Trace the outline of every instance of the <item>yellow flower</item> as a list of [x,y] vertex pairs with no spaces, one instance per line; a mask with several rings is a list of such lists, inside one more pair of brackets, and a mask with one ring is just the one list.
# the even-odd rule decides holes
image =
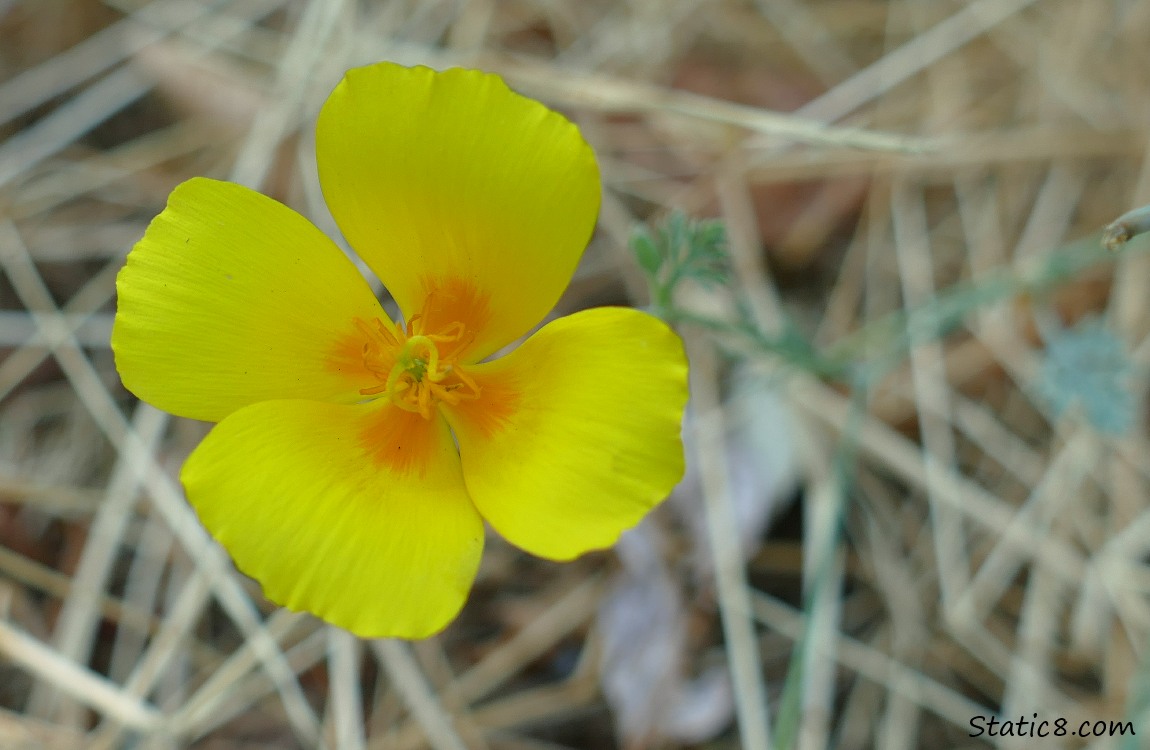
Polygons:
[[124,385],[143,400],[174,414],[218,423],[185,463],[180,479],[203,524],[275,603],[316,614],[363,637],[423,637],[442,629],[461,609],[478,568],[486,521],[511,543],[532,554],[561,561],[611,544],[667,494],[684,471],[679,427],[686,399],[686,363],[679,338],[659,320],[635,310],[602,307],[551,321],[505,357],[486,359],[536,326],[564,290],[594,227],[601,193],[595,157],[573,124],[536,102],[513,93],[494,75],[458,69],[442,72],[382,63],[350,71],[327,100],[317,123],[317,157],[323,194],[347,241],[393,295],[406,323],[393,323],[341,249],[302,216],[268,197],[235,184],[197,177],[177,187],[121,270],[112,346]]

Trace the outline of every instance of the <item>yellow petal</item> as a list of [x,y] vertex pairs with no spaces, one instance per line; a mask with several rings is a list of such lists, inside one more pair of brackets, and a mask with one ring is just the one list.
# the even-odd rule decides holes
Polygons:
[[566,286],[594,228],[600,197],[598,170],[592,152],[573,124],[541,104],[510,91],[498,76],[457,68],[442,72],[382,63],[349,71],[322,109],[317,126],[317,158],[323,191],[331,211],[351,245],[381,279],[408,318],[418,313],[435,320],[432,330],[460,321],[477,335],[467,358],[474,362],[530,330],[552,308]]
[[246,407],[220,422],[189,458],[181,475],[188,497],[207,529],[230,552],[238,568],[261,583],[267,598],[291,609],[311,612],[362,637],[422,638],[440,630],[459,612],[475,575],[483,545],[483,523],[466,495],[455,446],[443,419],[426,420],[382,401],[355,407],[304,401],[270,401]]
[[687,366],[680,338],[662,322],[644,313],[622,308],[599,308],[564,317],[545,326],[510,355],[469,369],[480,389],[479,399],[441,406],[459,442],[465,480],[473,501],[485,519],[510,542],[538,556],[565,561],[591,549],[607,547],[665,497],[681,477],[684,468],[680,429],[687,396]]
[[118,307],[111,339],[117,368],[126,387],[146,402],[181,416],[216,422],[245,405],[268,399],[301,398],[353,403],[361,399],[358,391],[377,382],[363,366],[363,337],[353,321],[384,316],[368,285],[338,247],[302,216],[272,199],[235,184],[197,178],[179,185],[129,256],[117,279]]

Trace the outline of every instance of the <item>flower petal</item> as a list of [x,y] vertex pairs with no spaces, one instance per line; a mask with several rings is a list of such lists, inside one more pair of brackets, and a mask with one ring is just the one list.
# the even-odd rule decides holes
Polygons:
[[658,319],[631,309],[599,307],[550,322],[509,355],[470,369],[481,391],[480,399],[441,406],[459,442],[465,481],[475,505],[486,520],[510,542],[535,555],[561,561],[610,544],[667,495],[683,474],[684,462],[680,431],[687,394],[687,366],[680,338]]
[[483,524],[465,491],[455,446],[443,419],[427,420],[381,401],[353,407],[306,401],[272,401],[245,407],[218,424],[187,461],[181,475],[188,497],[207,529],[229,551],[240,570],[260,581],[268,598],[293,610],[309,611],[362,637],[422,638],[440,630],[459,612],[475,576],[483,545]]
[[[468,353],[474,362],[529,331],[554,305],[568,283],[594,227],[600,199],[599,176],[593,153],[573,124],[541,104],[510,91],[498,76],[457,68],[443,72],[381,63],[349,71],[325,104],[317,125],[317,159],[324,196],[345,237],[389,289],[407,318],[422,312],[444,326],[457,321],[479,334]],[[433,295],[430,313],[424,310],[428,295]]]
[[216,422],[245,405],[268,399],[301,398],[352,403],[361,399],[358,390],[377,381],[363,366],[362,339],[353,319],[371,320],[384,314],[366,282],[338,247],[307,220],[284,205],[239,185],[196,177],[180,185],[172,192],[166,209],[153,220],[117,278],[118,306],[112,337],[117,368],[126,387],[146,402],[181,416]]

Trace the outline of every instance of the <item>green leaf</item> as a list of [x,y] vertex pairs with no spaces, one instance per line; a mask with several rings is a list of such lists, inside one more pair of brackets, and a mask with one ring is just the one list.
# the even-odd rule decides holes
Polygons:
[[1087,318],[1071,329],[1057,329],[1047,335],[1046,354],[1040,372],[1039,389],[1049,403],[1055,415],[1060,416],[1074,405],[1079,405],[1090,423],[1101,432],[1112,434],[1124,434],[1132,425],[1135,413],[1134,396],[1126,382],[1133,367],[1124,343],[1098,319]]
[[667,257],[678,260],[683,257],[684,251],[689,248],[690,241],[689,236],[689,229],[687,216],[682,211],[675,209],[667,219],[663,233],[664,245],[667,251]]
[[655,308],[664,308],[670,305],[675,287],[685,279],[691,279],[704,286],[721,284],[727,280],[726,232],[721,222],[716,220],[691,220],[683,211],[675,210],[656,228],[641,226],[633,231],[629,244],[640,266],[647,275]]
[[644,227],[637,228],[631,238],[631,247],[641,268],[653,277],[657,274],[663,263],[663,257],[650,234]]

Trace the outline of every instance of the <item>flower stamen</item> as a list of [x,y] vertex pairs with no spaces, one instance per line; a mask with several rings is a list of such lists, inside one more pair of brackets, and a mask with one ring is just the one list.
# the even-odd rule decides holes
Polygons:
[[429,420],[434,405],[441,401],[453,406],[463,400],[478,398],[481,390],[475,380],[465,372],[456,360],[475,338],[475,332],[469,332],[461,322],[453,322],[436,334],[423,331],[425,316],[421,313],[412,316],[405,326],[376,319],[371,323],[356,318],[355,324],[366,340],[363,346],[364,367],[375,376],[379,383],[359,390],[360,395],[373,396],[386,393],[393,403],[404,410],[417,413]]

